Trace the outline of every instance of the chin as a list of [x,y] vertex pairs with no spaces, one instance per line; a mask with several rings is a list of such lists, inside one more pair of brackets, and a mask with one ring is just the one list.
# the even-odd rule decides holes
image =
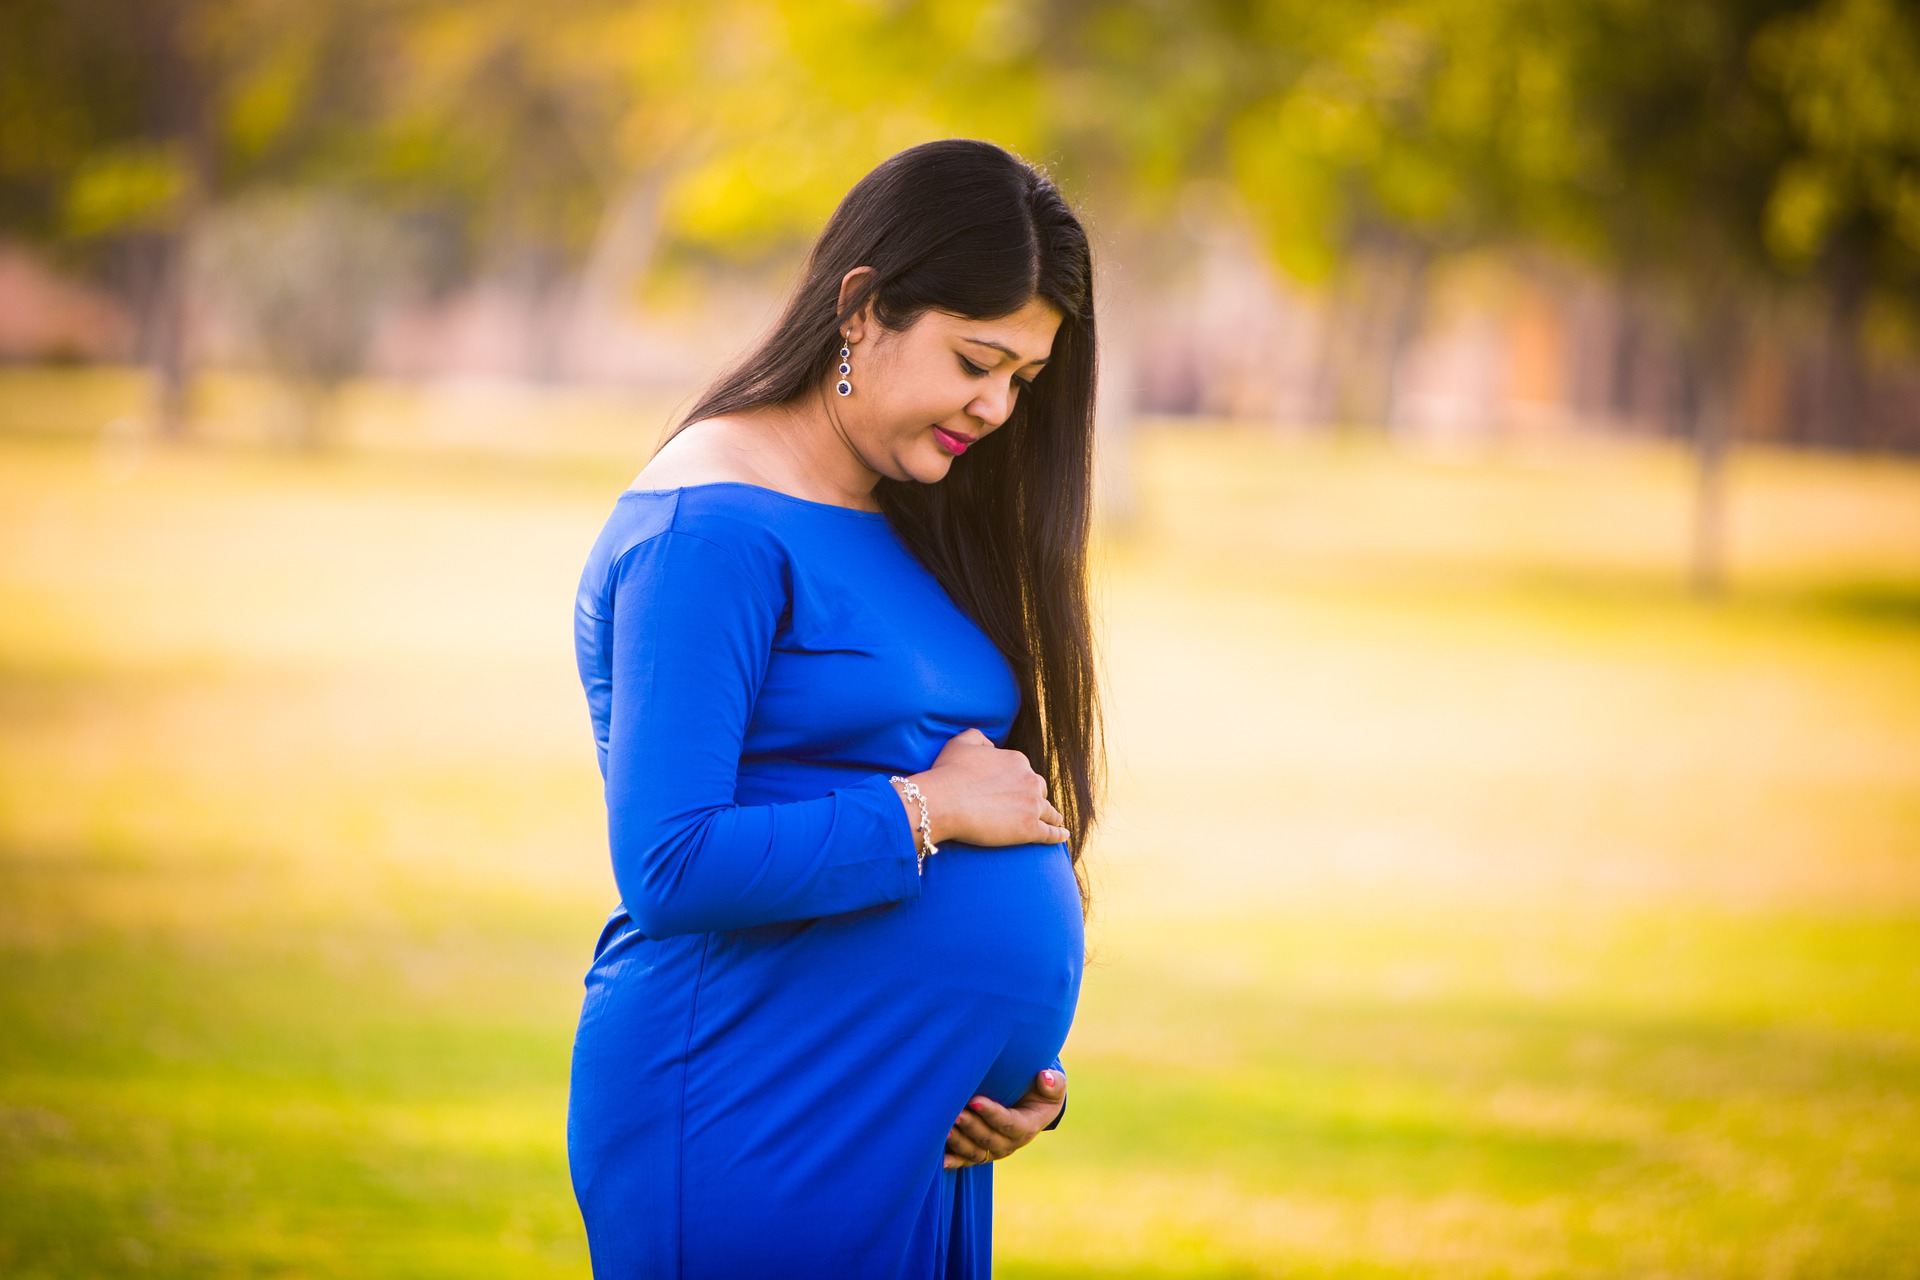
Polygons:
[[948,475],[957,459],[946,453],[936,442],[932,447],[931,461],[923,461],[921,454],[915,454],[907,468],[909,479],[922,484],[936,483]]

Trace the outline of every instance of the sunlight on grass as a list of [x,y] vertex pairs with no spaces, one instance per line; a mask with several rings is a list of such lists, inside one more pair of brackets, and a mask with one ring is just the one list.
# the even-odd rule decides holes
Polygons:
[[[1097,895],[1081,1011],[1065,1055],[1075,1101],[1063,1126],[996,1170],[998,1270],[1011,1277],[1920,1275],[1920,730],[1920,465],[1744,452],[1734,462],[1731,596],[1707,605],[1683,593],[1689,472],[1669,444],[1569,442],[1462,458],[1159,423],[1138,440],[1139,520],[1099,546],[1114,783],[1092,862]],[[583,556],[663,413],[603,396],[508,402],[471,420],[403,387],[354,388],[337,454],[301,459],[247,443],[248,385],[215,380],[209,398],[232,413],[225,441],[176,452],[101,429],[136,406],[137,384],[108,374],[0,374],[0,1058],[0,1275],[586,1275],[586,1253],[564,1166],[566,1064],[589,948],[613,896],[591,737],[572,662],[569,609]]]

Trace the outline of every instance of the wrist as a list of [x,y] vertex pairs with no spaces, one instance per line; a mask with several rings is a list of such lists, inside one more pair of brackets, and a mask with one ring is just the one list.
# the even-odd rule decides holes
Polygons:
[[[929,838],[937,845],[944,841],[950,833],[950,825],[947,821],[947,807],[942,801],[940,784],[934,779],[933,772],[929,770],[907,776],[919,789],[926,802],[929,821]],[[917,833],[919,817],[918,805],[914,804],[912,813]]]
[[915,844],[918,845],[918,834],[917,825],[919,816],[917,803],[907,795],[903,784],[899,777],[895,776],[889,778],[890,785],[900,799],[907,818],[909,829]]
[[[906,812],[906,825],[911,828],[915,848],[922,848],[926,842],[939,842],[939,829],[932,798],[920,786],[920,774],[912,775],[892,775],[886,780],[900,799],[900,808]],[[908,794],[908,787],[912,787],[917,794]],[[925,833],[922,833],[922,821],[925,821]]]

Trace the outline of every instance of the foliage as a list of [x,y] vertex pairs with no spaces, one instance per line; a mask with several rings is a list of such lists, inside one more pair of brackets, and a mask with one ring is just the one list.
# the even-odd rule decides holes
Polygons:
[[1920,287],[1920,51],[1920,10],[1896,0],[1376,0],[1333,6],[1290,0],[1044,0],[575,0],[552,6],[437,0],[156,0],[125,22],[113,0],[4,0],[8,29],[25,35],[0,49],[0,229],[72,248],[170,227],[254,189],[352,191],[439,230],[437,276],[506,269],[543,305],[575,287],[617,295],[653,274],[708,257],[775,261],[807,240],[838,196],[880,157],[917,140],[956,133],[994,138],[1048,164],[1119,254],[1148,277],[1172,262],[1182,192],[1232,193],[1283,270],[1336,290],[1396,262],[1413,309],[1426,262],[1469,247],[1543,244],[1579,254],[1660,292],[1695,333],[1781,290],[1830,305],[1845,336],[1874,308],[1913,312]]

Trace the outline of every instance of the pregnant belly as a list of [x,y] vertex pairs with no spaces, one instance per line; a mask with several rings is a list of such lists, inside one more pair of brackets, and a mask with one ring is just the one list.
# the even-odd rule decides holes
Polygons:
[[911,968],[895,969],[895,978],[915,978],[923,996],[952,1009],[970,1008],[982,1027],[1005,1026],[1007,1037],[973,1089],[1008,1104],[1017,1099],[1063,1047],[1077,1001],[1084,957],[1084,941],[1078,893],[1065,845],[1043,844],[989,848],[948,841],[926,865],[922,897],[897,909],[886,927],[899,935],[901,960]]
[[[754,1065],[732,1064],[754,1078],[792,1093],[798,1080],[813,1080],[822,1093],[854,1088],[871,1072],[912,1073],[914,1095],[939,1098],[932,1111],[950,1118],[976,1092],[1012,1104],[1061,1050],[1073,1019],[1084,962],[1084,936],[1077,888],[1065,844],[1038,844],[988,848],[951,841],[926,863],[920,898],[824,918],[714,934],[701,984],[693,1060],[735,1060],[742,1045],[755,1044],[761,1057]],[[844,1064],[849,1078],[837,1084],[830,1063]]]
[[[1085,957],[1079,899],[1065,845],[978,848],[954,841],[927,862],[920,898],[817,919],[707,935],[703,942],[685,1061],[684,1093],[638,1102],[677,1122],[682,1184],[683,1259],[688,1277],[780,1273],[764,1242],[829,1256],[879,1258],[916,1235],[939,1196],[944,1141],[959,1112],[976,1092],[1013,1104],[1061,1050],[1073,1017]],[[709,1194],[719,1188],[750,1188],[761,1231],[742,1233],[738,1195]],[[915,1269],[903,1262],[881,1268],[887,1276]]]

